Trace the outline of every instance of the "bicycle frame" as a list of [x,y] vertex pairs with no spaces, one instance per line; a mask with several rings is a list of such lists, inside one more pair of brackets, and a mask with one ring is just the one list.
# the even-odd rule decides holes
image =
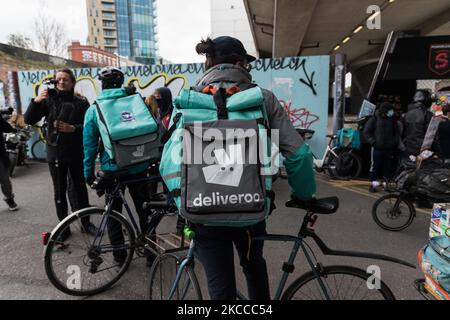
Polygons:
[[414,265],[402,260],[384,255],[363,252],[336,250],[330,249],[318,236],[313,229],[307,227],[311,220],[313,213],[307,213],[305,217],[301,228],[297,236],[270,234],[263,236],[254,238],[254,240],[261,240],[291,242],[295,242],[289,256],[288,262],[283,265],[283,273],[278,285],[274,300],[279,300],[281,297],[285,287],[289,274],[292,273],[294,266],[294,262],[300,248],[301,248],[311,269],[315,275],[323,292],[328,300],[330,299],[325,286],[319,274],[320,272],[320,263],[314,260],[308,252],[303,242],[306,238],[311,237],[324,255],[348,257],[366,258],[387,261],[407,266],[415,269]]
[[[107,192],[105,196],[107,199],[105,207],[106,210],[104,215],[103,215],[96,235],[92,244],[92,246],[98,248],[100,246],[104,233],[107,223],[111,214],[114,201],[114,199],[121,199],[126,211],[129,218],[134,229],[137,233],[138,238],[145,231],[141,230],[134,217],[122,190],[121,191],[122,187],[128,184],[133,183],[156,180],[161,178],[158,175],[153,177],[148,177],[142,178],[123,181],[118,183],[114,186],[113,191],[109,193]],[[148,231],[150,232],[154,231],[159,223],[159,221],[155,222]],[[101,253],[109,252],[109,250],[101,250]],[[115,250],[119,250],[121,249],[116,247]]]
[[337,159],[338,155],[335,151],[336,149],[336,147],[331,147],[333,139],[331,137],[327,145],[325,153],[324,153],[322,158],[320,159],[313,153],[311,151],[313,158],[313,162],[314,166],[318,169],[323,169],[325,164],[325,160],[329,158],[328,155],[329,153],[333,154]]
[[[320,269],[321,265],[309,254],[305,246],[304,241],[306,238],[311,237],[324,255],[348,257],[366,258],[387,261],[407,266],[416,269],[415,265],[402,260],[384,255],[364,252],[334,250],[329,248],[316,234],[314,230],[307,226],[312,221],[316,221],[312,219],[313,213],[308,212],[305,217],[303,223],[297,236],[272,234],[253,238],[254,241],[272,241],[293,242],[294,244],[289,256],[288,260],[282,267],[283,272],[280,280],[278,284],[274,300],[280,300],[284,290],[289,274],[293,272],[294,268],[294,262],[299,250],[301,248],[312,271],[315,275],[326,299],[330,300],[326,286],[320,276]],[[187,264],[194,258],[194,240],[191,240],[190,246],[187,255],[183,260],[178,271],[174,282],[169,293],[168,300],[172,299],[179,281],[182,273]],[[240,299],[246,299],[239,291],[236,296]]]

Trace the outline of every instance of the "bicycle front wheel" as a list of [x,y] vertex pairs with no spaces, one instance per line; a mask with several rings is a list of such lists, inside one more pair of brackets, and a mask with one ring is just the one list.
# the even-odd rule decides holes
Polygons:
[[38,149],[39,145],[44,144],[45,146],[45,143],[40,140],[35,140],[37,141],[33,142],[31,149],[31,154],[34,160],[38,160],[39,158],[37,156],[37,147]]
[[[322,288],[316,275],[311,271],[301,276],[297,279],[288,287],[283,295],[282,299],[287,300],[324,300],[328,299],[333,300],[396,300],[392,292],[385,283],[378,279],[372,279],[373,275],[368,273],[361,269],[348,266],[328,266],[323,268],[319,276],[325,288]],[[327,297],[324,290],[326,289]]]
[[386,230],[393,231],[400,231],[408,227],[413,222],[415,214],[415,209],[413,204],[399,194],[395,194],[388,194],[381,197],[375,202],[372,208],[372,216],[377,225]]
[[[170,292],[175,283],[176,276],[182,261],[183,260],[173,254],[167,253],[161,255],[155,259],[150,272],[150,279],[148,295],[149,300],[168,300]],[[201,292],[197,278],[193,270],[192,266],[188,264],[183,270],[180,279],[176,285],[172,300],[202,300]]]
[[133,256],[135,245],[135,234],[129,222],[120,214],[112,211],[107,221],[103,218],[105,213],[104,209],[96,208],[89,208],[75,212],[62,221],[53,232],[45,250],[44,260],[46,273],[50,281],[56,288],[65,293],[76,296],[88,296],[102,292],[116,283],[129,267]]

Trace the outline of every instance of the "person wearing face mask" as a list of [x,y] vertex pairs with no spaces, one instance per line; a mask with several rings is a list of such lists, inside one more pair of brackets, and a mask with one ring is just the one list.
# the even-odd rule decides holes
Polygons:
[[160,128],[160,132],[163,134],[168,130],[170,118],[173,110],[172,99],[172,95],[170,89],[165,87],[160,88],[156,89],[153,95],[158,106],[158,112],[159,110],[158,118],[161,125]]
[[[54,197],[57,215],[60,221],[68,215],[67,191],[69,174],[72,185],[69,194],[72,212],[89,206],[88,195],[83,174],[83,123],[85,114],[89,106],[89,102],[83,97],[76,95],[74,90],[76,82],[75,74],[69,69],[61,69],[56,72],[55,78],[56,82],[56,91],[50,92],[48,88],[44,88],[30,103],[24,115],[24,119],[27,124],[33,125],[45,117],[48,123],[47,140],[47,159],[54,188]],[[93,224],[85,220],[83,226],[86,233],[95,234],[96,230]],[[70,234],[69,230],[62,237],[68,237]]]
[[370,173],[369,177],[371,182],[369,189],[370,192],[377,192],[377,187],[381,185],[378,180],[384,177],[388,179],[391,173],[394,158],[394,154],[399,145],[400,137],[400,129],[399,124],[395,116],[394,108],[392,104],[386,102],[381,104],[378,110],[373,117],[369,119],[364,128],[363,134],[367,142],[372,145],[372,152]]

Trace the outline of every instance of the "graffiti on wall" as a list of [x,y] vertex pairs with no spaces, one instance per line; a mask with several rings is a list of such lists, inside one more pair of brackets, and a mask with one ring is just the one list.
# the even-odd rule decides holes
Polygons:
[[[329,56],[315,56],[313,57],[296,57],[269,59],[258,59],[252,63],[251,74],[254,82],[263,88],[273,91],[288,114],[294,126],[311,128],[317,132],[310,142],[312,150],[320,154],[325,150],[327,125],[329,70]],[[182,89],[195,85],[205,71],[204,64],[193,63],[191,64],[180,64],[137,66],[122,68],[125,74],[125,85],[133,84],[141,95],[145,97],[151,94],[159,87],[168,87],[171,91],[173,96],[177,96]],[[25,111],[31,99],[36,96],[43,88],[42,81],[54,77],[55,70],[41,70],[37,71],[19,71],[20,98]],[[98,79],[99,68],[73,69],[77,80],[75,91],[86,97],[92,104],[101,91],[101,85]]]

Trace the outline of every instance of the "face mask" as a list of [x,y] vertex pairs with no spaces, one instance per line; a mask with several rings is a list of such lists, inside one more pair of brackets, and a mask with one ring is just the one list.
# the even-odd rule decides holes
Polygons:
[[386,117],[390,117],[394,116],[394,111],[393,110],[389,110],[386,115],[388,116]]
[[160,97],[159,99],[155,99],[156,102],[159,108],[162,108],[163,105],[162,100]]

